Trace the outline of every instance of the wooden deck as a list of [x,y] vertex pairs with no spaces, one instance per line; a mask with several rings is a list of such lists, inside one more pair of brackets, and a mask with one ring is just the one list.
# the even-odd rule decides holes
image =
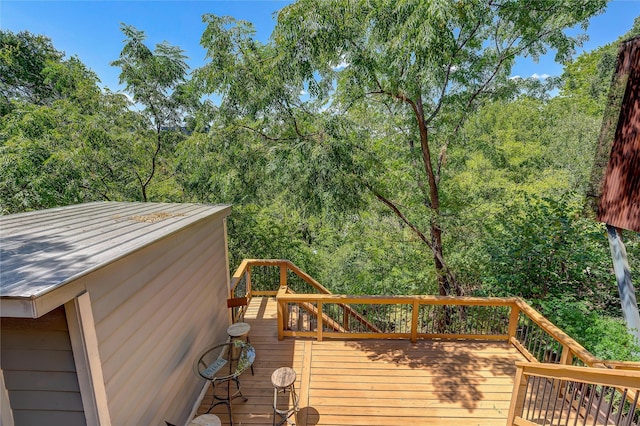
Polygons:
[[[270,379],[272,372],[280,366],[291,366],[297,373],[296,389],[300,396],[300,411],[297,416],[297,425],[350,425],[385,426],[402,424],[425,425],[505,425],[512,391],[515,371],[514,361],[525,359],[514,347],[502,342],[444,341],[420,341],[416,344],[402,340],[324,341],[293,339],[277,340],[275,298],[253,298],[244,319],[252,325],[250,337],[257,353],[254,365],[255,377],[248,371],[241,376],[241,388],[248,401],[237,399],[232,402],[234,425],[271,425],[273,420],[272,414],[273,390]],[[217,405],[213,411],[228,426],[228,414],[224,405]],[[211,387],[197,412],[203,415],[211,404]]]

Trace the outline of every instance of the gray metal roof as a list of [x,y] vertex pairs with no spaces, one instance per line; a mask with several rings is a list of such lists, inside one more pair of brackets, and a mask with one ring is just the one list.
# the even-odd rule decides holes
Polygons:
[[183,204],[126,202],[96,202],[32,212],[0,216],[0,297],[5,298],[36,298],[88,273],[114,261],[178,230],[212,215],[226,210],[225,215],[229,213],[230,205]]

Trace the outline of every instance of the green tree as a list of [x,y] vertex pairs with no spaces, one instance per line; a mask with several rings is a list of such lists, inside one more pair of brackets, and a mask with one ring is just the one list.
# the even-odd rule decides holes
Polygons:
[[6,114],[11,108],[11,100],[21,100],[31,103],[41,105],[50,103],[55,89],[52,85],[47,83],[47,76],[43,71],[47,67],[62,60],[64,53],[56,50],[48,38],[26,32],[14,33],[10,31],[0,30],[0,115]]
[[153,51],[144,44],[145,33],[132,26],[123,24],[120,28],[126,37],[119,59],[112,62],[112,65],[121,68],[120,83],[125,84],[125,90],[131,94],[135,105],[141,108],[140,113],[145,122],[143,127],[138,127],[131,135],[135,162],[131,170],[139,184],[141,201],[148,201],[150,185],[158,180],[160,185],[173,178],[173,168],[170,162],[176,145],[183,137],[181,131],[186,108],[198,102],[195,93],[187,83],[188,67],[184,53],[180,48],[165,42],[156,45]]
[[0,206],[2,213],[9,213],[72,204],[92,200],[81,186],[81,167],[77,150],[85,120],[72,105],[62,99],[48,106],[21,103],[15,104],[13,110],[0,119],[0,163]]
[[616,62],[621,41],[640,35],[640,17],[637,16],[631,29],[616,41],[597,48],[592,51],[583,53],[565,66],[562,76],[563,85],[561,89],[561,95],[565,97],[571,97],[573,101],[584,103],[583,107],[587,108],[595,114],[602,115],[607,102],[611,84],[612,76],[615,71]]
[[[149,178],[144,189],[157,199],[178,200],[180,195],[173,180],[172,148],[183,135],[174,129],[162,129],[161,139],[164,149],[156,153],[153,143],[157,137],[146,115],[135,110],[125,95],[99,89],[97,76],[77,58],[64,58],[45,37],[2,33],[3,38],[13,42],[5,44],[2,53],[3,64],[9,67],[2,86],[7,101],[5,111],[0,120],[0,159],[4,167],[0,171],[0,204],[4,213],[51,207],[95,200],[140,200],[144,182],[141,177]],[[163,178],[154,180],[152,185],[148,173],[156,165],[157,175]],[[154,157],[158,162],[150,166]]]
[[[322,145],[326,139],[304,137],[310,134],[300,123],[308,119],[304,112],[325,116],[320,132],[325,136],[335,129],[338,142],[346,135],[356,135],[359,124],[372,135],[377,131],[377,124],[352,122],[341,118],[360,105],[369,105],[369,111],[377,108],[402,121],[405,126],[387,146],[405,147],[414,178],[410,187],[394,188],[385,183],[385,175],[364,176],[364,169],[350,169],[361,182],[351,188],[368,189],[406,224],[431,250],[438,275],[440,294],[460,293],[453,272],[447,267],[442,246],[442,213],[440,185],[449,145],[454,143],[467,116],[488,99],[512,93],[515,83],[507,78],[516,56],[536,56],[554,48],[560,61],[569,59],[579,39],[565,35],[564,29],[580,23],[584,26],[588,18],[604,7],[605,1],[574,2],[562,1],[521,2],[505,1],[450,2],[446,1],[385,2],[331,1],[302,0],[286,7],[280,13],[271,44],[263,46],[251,39],[251,27],[228,18],[208,18],[203,43],[213,61],[203,70],[209,89],[223,92],[225,101],[240,113],[273,117],[269,123],[292,122],[295,139]],[[306,102],[307,110],[291,112],[288,106],[298,102],[303,89],[317,103]],[[265,81],[256,98],[242,95],[259,81]],[[350,154],[340,158],[346,170],[357,163]],[[402,196],[420,194],[421,202],[413,203]],[[423,217],[428,218],[426,227],[418,223]],[[268,134],[270,128],[263,126],[259,130]]]
[[99,114],[102,97],[97,76],[75,57],[64,59],[62,53],[56,50],[47,38],[24,33],[2,32],[2,75],[3,113],[0,119],[0,158],[3,166],[0,172],[0,204],[3,213],[58,206],[97,199],[86,191],[86,183],[90,180],[84,175],[81,148],[87,127]]

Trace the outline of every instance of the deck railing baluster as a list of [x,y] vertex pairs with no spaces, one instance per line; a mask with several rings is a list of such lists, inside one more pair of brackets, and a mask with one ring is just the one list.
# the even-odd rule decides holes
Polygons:
[[632,426],[635,422],[636,426],[640,421],[640,409],[638,406],[638,404],[640,396],[640,390],[636,390],[636,395],[634,400],[632,404],[630,405],[628,415],[629,420],[628,422],[628,426]]
[[615,422],[616,425],[621,423],[619,422],[623,419],[622,417],[624,409],[624,401],[626,401],[626,398],[628,393],[628,389],[624,389],[623,393],[622,398],[623,403],[620,404]]
[[[567,390],[568,392],[570,387],[571,389],[571,397],[569,398],[564,397],[563,400],[563,409],[564,407],[565,400],[567,403],[567,417],[565,421],[565,426],[568,426],[568,421],[569,423],[571,409],[573,405],[573,401],[575,400],[575,396],[577,391],[577,387],[576,383],[571,382],[567,380]],[[561,411],[561,416],[558,423],[560,424],[560,423],[564,410]]]
[[577,405],[576,414],[574,421],[573,426],[577,426],[578,419],[580,416],[580,412],[583,406],[585,396],[586,392],[585,387],[588,385],[584,383],[580,383],[580,396],[579,401]]
[[[530,420],[535,413],[535,404],[534,402],[537,397],[537,387],[539,387],[539,377],[534,377],[529,379],[528,383],[531,383],[530,393],[529,394],[527,410],[527,414],[525,418]],[[533,403],[533,412],[531,408]]]
[[600,413],[600,408],[602,404],[603,396],[605,393],[605,387],[602,387],[602,388],[599,393],[597,405],[596,404],[594,419],[593,426],[596,426],[599,413]]
[[608,408],[606,416],[604,422],[605,425],[607,425],[609,421],[609,419],[613,411],[615,392],[616,394],[616,389],[613,387],[611,387],[611,393],[607,401],[606,397],[605,399],[608,403]]
[[553,421],[555,417],[556,410],[557,404],[561,394],[562,390],[562,381],[557,379],[554,379],[554,385],[556,389],[556,392],[554,398],[553,406],[551,412],[550,425],[553,425]]
[[535,393],[535,398],[533,402],[533,414],[530,418],[530,420],[534,420],[535,417],[537,412],[538,419],[540,414],[540,409],[538,406],[538,400],[540,396],[540,387],[543,382],[544,379],[540,377],[536,377],[537,381],[537,385]]
[[550,389],[549,393],[547,395],[546,386],[545,389],[545,395],[547,402],[545,410],[544,418],[544,423],[542,424],[546,424],[546,420],[549,416],[549,409],[551,405],[551,401],[554,389],[554,386],[555,380],[551,379],[547,379],[546,381],[549,385]]

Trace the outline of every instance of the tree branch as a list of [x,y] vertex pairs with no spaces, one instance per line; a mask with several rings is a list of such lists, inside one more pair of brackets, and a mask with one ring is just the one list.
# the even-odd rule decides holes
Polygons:
[[[442,264],[446,266],[444,259],[440,253],[439,254],[430,240],[418,227],[407,218],[397,205],[374,189],[369,184],[365,184],[369,190],[371,190],[375,197],[384,204],[392,210],[396,215],[400,219],[427,245]],[[450,274],[450,273],[447,267],[447,273]]]
[[451,57],[447,66],[447,70],[444,83],[443,83],[441,92],[436,107],[425,121],[425,125],[428,126],[438,113],[443,103],[444,98],[448,84],[454,59],[458,54],[477,32],[481,25],[481,20],[478,20],[475,27],[471,32],[467,38],[459,45]]
[[[299,138],[290,137],[284,138],[273,137],[261,131],[246,125],[237,125],[237,127],[253,132],[259,135],[263,138],[267,140],[275,142],[284,141],[293,141],[299,139]],[[298,135],[303,138],[306,138],[319,135],[319,133],[315,133],[307,135]]]

